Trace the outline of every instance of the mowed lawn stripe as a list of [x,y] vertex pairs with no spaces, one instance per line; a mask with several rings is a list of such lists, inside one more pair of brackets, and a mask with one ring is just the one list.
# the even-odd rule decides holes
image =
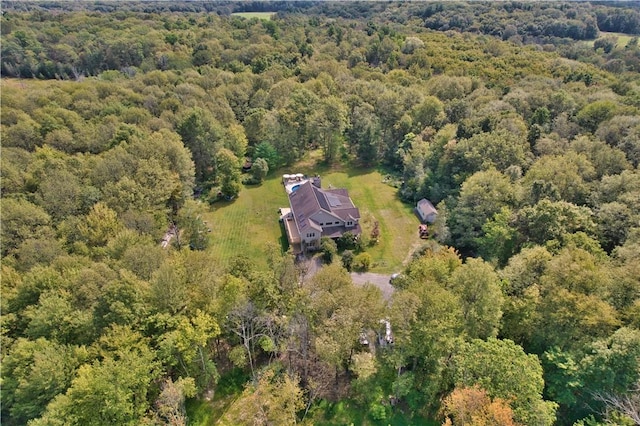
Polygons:
[[233,201],[215,203],[210,211],[204,215],[212,227],[210,251],[223,266],[228,266],[235,257],[244,256],[254,259],[259,263],[266,263],[266,258],[264,254],[268,244],[280,244],[281,233],[279,228],[277,209],[288,205],[288,201],[282,186],[277,178],[271,178],[260,186],[248,186],[243,188],[237,198]]

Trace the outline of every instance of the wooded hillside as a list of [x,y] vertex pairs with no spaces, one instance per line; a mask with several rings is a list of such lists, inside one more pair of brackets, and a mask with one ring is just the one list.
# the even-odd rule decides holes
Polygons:
[[[7,3],[2,15],[1,187],[2,191],[2,419],[7,425],[188,424],[184,401],[209,407],[210,424],[377,424],[632,425],[640,421],[640,60],[638,4],[544,3],[219,3],[130,3],[118,9],[111,3]],[[393,284],[395,291],[388,301],[374,285],[355,286],[347,270],[365,244],[329,246],[334,261],[310,277],[276,241],[264,247],[265,264],[241,255],[227,266],[216,263],[203,213],[243,194],[243,185],[257,185],[308,159],[317,152],[323,165],[380,169],[408,205],[427,197],[439,211],[434,237],[417,250]],[[229,13],[249,10],[277,12],[269,19],[243,18]],[[350,418],[336,418],[339,404],[351,404]],[[394,339],[383,344],[385,321],[391,324]],[[240,173],[247,159],[255,165],[250,175]]]

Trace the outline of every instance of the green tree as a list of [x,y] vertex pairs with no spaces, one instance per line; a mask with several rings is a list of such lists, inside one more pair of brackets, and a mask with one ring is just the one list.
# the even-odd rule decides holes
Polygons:
[[39,417],[43,414],[48,403],[56,396],[64,392],[70,386],[77,367],[82,363],[88,355],[84,349],[63,345],[40,338],[33,340],[20,338],[11,345],[3,362],[3,410],[13,422],[25,424],[29,420]]
[[532,204],[544,198],[548,198],[554,201],[562,200],[580,205],[585,203],[589,189],[587,184],[595,177],[595,169],[584,154],[579,154],[571,152],[561,155],[549,155],[539,158],[526,173],[523,179],[523,186],[528,192]]
[[604,249],[609,252],[615,247],[623,244],[631,227],[632,218],[635,216],[627,206],[618,202],[611,202],[599,206],[595,215],[597,231],[600,241]]
[[204,211],[204,206],[199,201],[189,200],[179,212],[176,218],[177,231],[177,242],[178,246],[186,245],[193,250],[206,250],[210,243],[208,234],[210,230],[203,220],[201,215]]
[[594,134],[600,124],[614,116],[618,107],[615,102],[607,100],[598,100],[600,101],[595,101],[586,105],[577,113],[576,118],[579,124]]
[[140,327],[143,321],[149,314],[150,309],[148,302],[150,296],[148,283],[137,278],[131,273],[125,270],[121,270],[116,278],[109,281],[102,286],[98,295],[93,312],[93,321],[97,330],[102,330],[112,325],[127,325],[133,327]]
[[581,207],[565,201],[551,201],[547,199],[543,199],[532,207],[525,207],[518,212],[516,223],[519,230],[523,237],[527,240],[537,244],[543,244],[548,241],[553,240],[557,240],[561,241],[564,235],[571,234],[581,231],[594,235],[595,233],[595,226],[592,216],[592,212],[586,207]]
[[255,384],[248,385],[242,394],[233,404],[225,414],[222,419],[223,424],[264,425],[272,424],[287,425],[293,425],[298,424],[298,413],[305,407],[304,394],[297,377],[292,377],[288,375],[276,376],[273,371],[267,370],[262,374]]
[[550,260],[540,278],[540,296],[532,329],[532,349],[539,353],[553,346],[565,351],[578,349],[595,337],[605,337],[621,325],[615,310],[607,300],[607,295],[611,288],[612,278],[605,259],[603,260],[582,249],[570,246],[564,249]]
[[349,114],[349,126],[346,131],[347,136],[351,145],[355,151],[356,157],[366,166],[375,165],[380,158],[381,142],[380,125],[373,106],[367,103],[362,103],[352,107]]
[[497,336],[502,313],[503,297],[501,283],[498,276],[491,265],[479,259],[469,258],[467,262],[453,272],[449,280],[448,286],[453,293],[459,296],[461,304],[463,318],[465,325],[465,329],[470,338],[477,338],[484,339]]
[[37,202],[50,214],[54,221],[58,222],[70,216],[77,215],[87,211],[83,204],[89,201],[84,199],[87,193],[85,191],[90,188],[84,187],[76,176],[66,170],[58,169],[52,169],[44,172],[38,187]]
[[[171,207],[173,211],[177,210],[193,193],[195,174],[194,162],[189,151],[185,146],[178,135],[165,129],[161,130],[139,140],[127,147],[128,151],[135,157],[139,159],[157,159],[159,168],[170,171],[171,177],[167,186],[173,188],[162,201]],[[154,189],[161,192],[156,183]]]
[[223,139],[223,146],[233,152],[236,157],[240,159],[244,159],[247,150],[248,142],[245,132],[243,127],[237,124],[232,124],[226,129],[226,133]]
[[11,250],[15,249],[24,241],[29,238],[49,237],[53,235],[50,226],[51,217],[41,208],[23,199],[3,198],[2,203],[2,253],[6,255]]
[[220,190],[224,196],[229,198],[236,197],[239,193],[241,189],[241,176],[239,160],[231,151],[225,148],[223,148],[218,151],[215,158],[215,162],[217,170],[218,180],[220,184]]
[[428,96],[412,110],[412,116],[414,125],[414,129],[417,133],[421,132],[424,128],[429,127],[439,128],[445,120],[444,107],[443,103],[437,98],[433,96]]
[[261,183],[267,175],[269,171],[269,167],[268,163],[264,158],[258,157],[253,162],[251,168],[251,173],[253,178],[257,183]]
[[619,149],[625,153],[627,160],[636,166],[640,163],[640,121],[636,115],[625,115],[619,114],[614,116],[609,120],[601,123],[596,132],[597,137],[611,146]]
[[331,163],[337,159],[343,140],[343,134],[348,125],[347,109],[343,102],[337,97],[330,97],[321,101],[314,113],[310,116],[308,125],[313,129],[314,135],[319,141],[324,153],[324,159],[327,163]]
[[179,376],[194,378],[196,387],[201,394],[207,391],[218,380],[218,373],[216,365],[211,359],[210,347],[212,343],[221,333],[220,328],[214,317],[198,310],[190,318],[182,315],[168,319],[166,326],[172,330],[160,336],[160,355],[164,364],[173,367]]
[[609,146],[605,142],[588,138],[585,136],[581,136],[572,141],[570,147],[572,151],[585,154],[594,167],[596,177],[600,180],[603,176],[612,175],[617,175],[625,170],[630,168],[631,166],[623,151],[617,148]]
[[19,247],[15,250],[15,257],[18,262],[16,267],[23,271],[29,270],[34,266],[38,264],[46,265],[51,263],[56,257],[66,254],[59,241],[47,238],[41,238],[37,239],[28,239],[22,242]]
[[529,248],[525,248],[519,253],[511,257],[506,267],[501,271],[501,275],[505,282],[505,295],[504,312],[502,320],[501,335],[514,341],[519,344],[524,345],[529,343],[539,316],[538,307],[540,299],[540,280],[545,271],[552,256],[544,247],[535,246]]
[[526,354],[521,347],[509,340],[499,340],[491,338],[486,341],[476,340],[463,344],[454,359],[454,379],[457,386],[472,386],[477,385],[486,390],[489,397],[510,400],[516,421],[526,425],[550,425],[554,423],[557,404],[543,400],[542,395],[544,384],[541,363],[535,355]]
[[359,344],[359,336],[363,329],[372,329],[377,327],[382,314],[382,300],[380,292],[375,286],[369,285],[362,287],[354,286],[348,273],[339,263],[335,262],[323,268],[313,277],[308,285],[309,297],[309,318],[314,338],[314,345],[317,355],[335,369],[336,385],[339,372],[348,368],[354,350]]
[[275,170],[280,164],[280,156],[275,148],[268,142],[260,142],[254,149],[254,162],[259,158],[263,158],[267,163],[270,169]]
[[182,253],[178,253],[166,260],[154,274],[151,280],[150,290],[151,300],[154,306],[158,311],[172,314],[176,314],[184,310],[189,306],[191,293],[188,287],[187,274],[184,255]]
[[371,267],[372,261],[371,255],[368,253],[361,253],[357,255],[356,256],[353,261],[353,266],[356,270],[363,271],[367,271]]
[[[324,109],[319,108],[320,102],[319,97],[309,90],[301,87],[287,88],[284,105],[277,110],[277,125],[272,129],[267,141],[274,146],[285,163],[290,164],[301,156],[310,142],[314,142],[314,136],[316,129],[321,132],[322,138],[321,142],[334,143],[332,130],[327,127],[331,121],[331,112],[326,110],[327,104]],[[342,117],[342,111],[338,109],[336,118]],[[274,86],[272,93],[276,91]],[[330,114],[322,114],[326,111]]]
[[515,133],[507,130],[497,130],[489,133],[479,133],[467,139],[460,140],[453,148],[453,158],[447,160],[452,164],[447,164],[450,170],[461,175],[458,179],[462,180],[462,176],[470,176],[474,171],[486,170],[493,167],[504,173],[509,167],[518,166],[523,169],[527,168],[533,159],[528,143]]
[[581,372],[584,376],[583,380],[591,395],[608,393],[621,395],[632,391],[640,378],[640,331],[631,328],[623,327],[615,331],[611,336],[596,341],[589,345],[590,349],[587,356],[583,359]]
[[186,147],[190,150],[195,167],[196,180],[199,182],[205,182],[209,180],[213,177],[214,171],[215,156],[218,149],[217,142],[223,138],[224,132],[220,125],[211,114],[201,109],[195,108],[186,114],[183,120],[178,124],[176,129]]
[[149,395],[153,381],[158,378],[160,372],[153,352],[137,333],[129,331],[127,339],[133,342],[133,346],[118,346],[117,351],[107,354],[101,359],[80,366],[74,379],[66,392],[58,395],[51,401],[42,417],[31,422],[35,425],[83,425],[87,424],[102,425],[110,425],[114,423],[125,425],[134,425],[142,422],[150,406]]
[[24,119],[11,126],[8,126],[3,132],[3,146],[10,147],[17,147],[29,150],[34,150],[38,146],[42,146],[42,137],[40,131],[40,125],[31,118],[25,115]]
[[28,306],[23,313],[23,318],[29,322],[24,334],[33,339],[40,337],[44,337],[63,344],[86,344],[91,342],[94,333],[91,312],[87,310],[76,309],[72,304],[72,298],[70,292],[60,289],[53,289],[41,293],[37,305]]
[[79,233],[89,246],[96,247],[105,246],[110,238],[116,235],[122,228],[122,226],[117,217],[117,213],[108,207],[103,203],[99,202],[94,205],[89,213],[86,217],[85,221],[79,225]]
[[336,241],[338,250],[342,251],[346,249],[353,250],[358,248],[358,244],[359,236],[349,231],[347,231],[340,236]]
[[320,247],[322,252],[322,256],[325,263],[329,264],[333,262],[334,258],[338,254],[338,250],[336,242],[332,239],[327,237],[321,237],[321,245]]
[[514,186],[507,177],[495,169],[478,172],[467,179],[462,186],[456,208],[451,210],[450,225],[451,238],[457,248],[468,251],[475,251],[478,246],[478,239],[482,234],[482,227],[485,222],[499,212],[502,207],[514,205],[517,199],[517,195]]
[[348,271],[350,272],[352,269],[354,262],[354,253],[350,250],[344,250],[341,257],[342,262],[342,266]]
[[263,108],[256,107],[249,109],[242,123],[243,127],[244,127],[246,136],[250,145],[256,146],[266,139],[268,131],[267,127],[269,126],[269,120],[273,118],[272,112],[270,112]]
[[445,287],[450,276],[462,263],[454,249],[443,249],[434,251],[428,251],[422,256],[412,261],[403,275],[402,284],[392,295],[389,317],[392,328],[394,345],[393,352],[389,354],[389,367],[397,377],[404,367],[414,372],[415,378],[412,390],[405,398],[411,405],[412,409],[426,414],[435,409],[444,389],[450,385],[443,361],[451,357],[451,352],[459,343],[456,338],[463,332],[464,326],[462,311],[459,298]]
[[513,225],[514,213],[509,207],[505,206],[490,219],[485,222],[482,227],[483,236],[478,239],[479,252],[485,260],[497,261],[498,265],[504,266],[510,258],[518,249],[520,236],[517,230]]

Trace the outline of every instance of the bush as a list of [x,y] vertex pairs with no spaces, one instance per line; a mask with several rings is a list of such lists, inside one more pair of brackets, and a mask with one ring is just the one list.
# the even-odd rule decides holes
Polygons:
[[367,253],[362,253],[358,255],[354,258],[353,264],[353,268],[360,271],[366,271],[370,268],[372,263],[372,259],[370,255]]
[[262,158],[256,158],[252,165],[251,170],[251,174],[254,181],[258,184],[262,182],[265,178],[269,170],[269,166],[267,161]]
[[381,421],[387,419],[388,416],[387,413],[386,407],[379,402],[375,402],[370,405],[369,410],[369,414],[371,418],[377,421]]
[[342,264],[345,269],[350,272],[352,269],[353,264],[354,260],[354,253],[350,250],[345,250],[342,255]]
[[345,250],[353,250],[358,248],[358,236],[347,230],[342,236],[337,239],[337,246],[340,251]]
[[326,237],[322,237],[321,242],[320,249],[321,247],[323,261],[328,264],[332,263],[334,258],[338,252],[336,243],[330,238]]

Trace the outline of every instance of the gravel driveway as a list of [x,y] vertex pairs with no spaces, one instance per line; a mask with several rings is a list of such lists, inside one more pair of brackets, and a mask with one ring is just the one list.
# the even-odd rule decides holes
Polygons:
[[[389,300],[394,291],[394,287],[389,282],[391,275],[389,274],[382,274],[365,272],[365,273],[352,272],[351,275],[352,280],[355,285],[362,286],[368,282],[376,286],[380,289],[385,300]],[[304,280],[306,281],[310,279],[318,270],[322,268],[323,264],[320,256],[315,256],[311,258],[304,260],[303,267],[305,269]]]
[[391,296],[394,291],[394,287],[389,283],[390,278],[390,274],[364,273],[360,273],[352,272],[351,275],[353,281],[355,285],[361,286],[368,282],[376,286],[380,289],[385,300],[389,300]]

